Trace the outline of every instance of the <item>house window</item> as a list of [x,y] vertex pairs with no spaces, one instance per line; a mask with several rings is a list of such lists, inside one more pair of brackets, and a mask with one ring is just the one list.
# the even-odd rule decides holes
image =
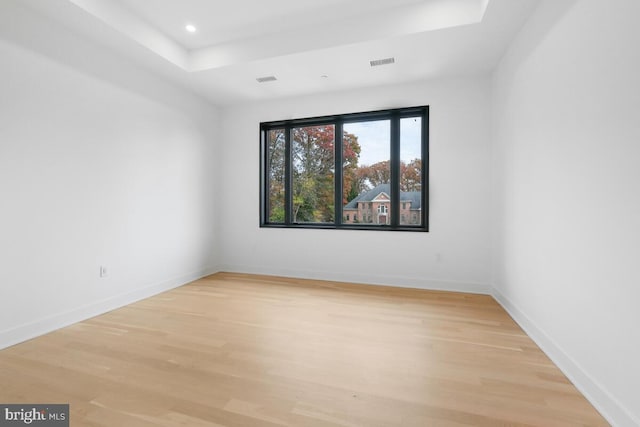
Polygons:
[[[429,107],[413,107],[409,108],[260,123],[261,154],[261,189],[260,222],[262,227],[320,228],[335,228],[428,231],[428,161]],[[400,213],[409,204],[413,212],[409,223],[406,215]],[[375,223],[369,213],[377,210],[378,215],[385,215],[382,222],[377,215]],[[350,214],[343,215],[343,211],[359,211],[353,215],[353,223]]]

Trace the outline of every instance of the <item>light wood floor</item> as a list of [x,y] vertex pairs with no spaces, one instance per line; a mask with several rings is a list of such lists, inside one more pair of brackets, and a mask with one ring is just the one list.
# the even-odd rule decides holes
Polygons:
[[221,273],[1,351],[0,356],[0,403],[71,403],[71,426],[364,426],[368,427],[419,426],[604,426],[609,425],[490,296],[426,291]]

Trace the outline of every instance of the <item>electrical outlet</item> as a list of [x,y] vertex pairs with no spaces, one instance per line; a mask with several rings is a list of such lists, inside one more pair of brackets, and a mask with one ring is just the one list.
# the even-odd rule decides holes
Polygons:
[[108,271],[106,266],[100,266],[100,277],[103,278],[107,277],[108,275]]

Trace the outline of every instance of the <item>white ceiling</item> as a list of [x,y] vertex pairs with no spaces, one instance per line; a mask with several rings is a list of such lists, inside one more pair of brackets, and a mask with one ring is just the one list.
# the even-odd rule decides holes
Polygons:
[[[539,0],[232,0],[74,0],[27,0],[29,4],[87,37],[116,50],[133,60],[218,105],[226,105],[248,101],[446,77],[489,73],[497,64],[509,43],[530,15]],[[368,61],[394,56],[395,64],[372,68]],[[256,77],[275,75],[278,81],[258,84]],[[193,34],[184,31],[188,22],[199,29]]]

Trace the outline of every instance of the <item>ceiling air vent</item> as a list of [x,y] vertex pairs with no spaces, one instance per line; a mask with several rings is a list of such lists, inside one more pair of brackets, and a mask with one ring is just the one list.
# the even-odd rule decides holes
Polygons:
[[384,65],[391,64],[395,63],[395,58],[391,57],[389,58],[379,59],[375,60],[371,60],[370,63],[371,67],[379,66]]
[[275,81],[278,79],[274,76],[267,76],[263,77],[256,78],[256,79],[259,83],[263,83],[268,82]]

